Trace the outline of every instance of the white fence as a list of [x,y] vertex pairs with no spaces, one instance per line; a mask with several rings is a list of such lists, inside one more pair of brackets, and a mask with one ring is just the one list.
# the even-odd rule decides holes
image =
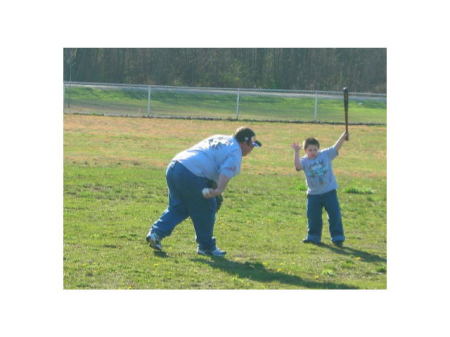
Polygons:
[[[120,84],[76,82],[64,82],[64,113],[70,113],[126,116],[195,118],[216,119],[282,121],[325,122],[343,123],[343,93],[338,91],[285,90],[263,89],[193,87]],[[380,94],[349,92],[350,106],[349,110],[350,122],[361,124],[386,124],[386,95]]]

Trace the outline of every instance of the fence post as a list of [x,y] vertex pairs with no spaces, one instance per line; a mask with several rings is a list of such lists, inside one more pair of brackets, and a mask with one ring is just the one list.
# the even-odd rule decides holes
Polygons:
[[65,82],[63,82],[63,87],[64,103],[64,112],[66,112],[66,108],[68,108],[68,92],[67,87]]
[[239,118],[239,109],[240,93],[240,89],[238,88],[237,98],[236,103],[236,120],[240,119]]
[[71,79],[71,75],[72,63],[69,63],[69,83],[68,98],[68,107],[70,110],[70,99]]
[[149,84],[148,89],[148,97],[147,112],[147,116],[150,117],[151,113],[151,87]]
[[317,121],[317,115],[318,99],[318,94],[316,90],[315,92],[315,97],[314,112],[314,121],[318,122]]

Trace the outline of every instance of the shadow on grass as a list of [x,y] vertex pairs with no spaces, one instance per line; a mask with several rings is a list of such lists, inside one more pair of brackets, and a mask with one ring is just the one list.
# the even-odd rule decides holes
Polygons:
[[331,250],[336,253],[344,255],[352,255],[358,257],[363,261],[368,262],[387,262],[386,258],[381,257],[375,254],[373,254],[363,251],[348,247],[344,245],[344,246],[340,248],[330,245],[322,243],[320,246],[321,247],[327,248]]
[[164,258],[168,258],[169,256],[166,252],[157,250],[153,250],[153,254],[158,257]]
[[301,277],[267,269],[260,262],[241,262],[231,261],[224,258],[217,258],[211,257],[209,260],[200,258],[192,259],[192,261],[206,264],[213,268],[221,270],[229,274],[259,282],[272,282],[276,281],[282,283],[302,287],[316,289],[358,289],[357,287],[339,283],[327,282],[319,282],[303,279]]

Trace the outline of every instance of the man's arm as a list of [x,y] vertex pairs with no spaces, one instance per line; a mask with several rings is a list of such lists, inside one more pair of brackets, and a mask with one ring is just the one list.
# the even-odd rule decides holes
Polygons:
[[221,194],[225,189],[228,183],[231,178],[228,177],[224,175],[220,174],[219,177],[217,184],[217,188],[216,189],[212,189],[211,192],[206,195],[205,194],[205,198],[212,198],[217,196]]
[[293,142],[292,147],[294,151],[294,165],[297,171],[299,171],[303,169],[301,163],[299,156],[299,153],[301,148],[298,143],[294,143]]
[[346,139],[347,132],[344,131],[337,141],[334,145],[333,147],[335,148],[338,153],[340,149]]

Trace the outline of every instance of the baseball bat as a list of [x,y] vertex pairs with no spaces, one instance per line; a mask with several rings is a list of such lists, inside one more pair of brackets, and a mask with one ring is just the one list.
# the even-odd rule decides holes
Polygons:
[[348,125],[348,88],[346,87],[343,88],[344,98],[344,102],[345,118],[345,122],[346,138],[347,142],[349,140]]

